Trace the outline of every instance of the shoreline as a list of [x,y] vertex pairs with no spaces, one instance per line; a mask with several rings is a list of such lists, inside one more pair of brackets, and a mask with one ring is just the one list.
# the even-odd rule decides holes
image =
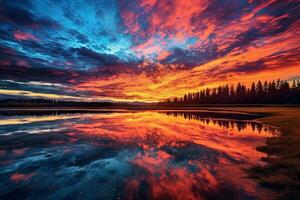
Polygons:
[[153,107],[150,109],[149,107],[137,106],[139,108],[85,108],[47,107],[28,107],[0,108],[0,112],[11,111],[17,113],[21,111],[34,113],[37,111],[41,112],[66,111],[83,112],[87,111],[102,112],[116,112],[121,111],[125,112],[146,111],[159,111],[166,112],[170,111],[183,112],[196,112],[213,117],[223,116],[225,115],[234,117],[228,119],[234,119],[249,120],[249,115],[251,120],[256,120],[265,124],[279,128],[281,134],[277,137],[267,139],[265,146],[259,147],[256,150],[266,153],[268,156],[262,160],[267,164],[264,166],[255,166],[248,170],[250,178],[254,178],[258,183],[278,194],[277,195],[278,199],[300,199],[300,106],[265,106],[253,107],[225,106],[221,107],[217,106],[205,107],[159,107]]
[[276,199],[300,199],[300,108],[276,107],[255,107],[257,108],[249,107],[233,107],[229,108],[217,108],[218,110],[239,111],[248,113],[261,112],[268,114],[266,116],[256,119],[261,122],[273,126],[278,127],[281,133],[278,137],[268,138],[265,145],[266,146],[258,147],[257,150],[266,153],[268,156],[262,160],[267,164],[264,166],[255,166],[249,170],[249,177],[258,181],[258,183],[267,188],[272,190],[277,194]]
[[28,115],[50,115],[67,114],[90,113],[100,113],[123,112],[152,112],[150,111],[157,112],[175,112],[179,113],[184,112],[188,112],[197,114],[204,118],[219,118],[239,120],[255,120],[264,117],[268,114],[262,113],[250,113],[238,111],[230,111],[224,110],[226,111],[215,109],[209,109],[204,107],[198,108],[193,108],[193,109],[186,107],[181,107],[180,109],[172,108],[155,108],[150,109],[139,107],[138,109],[122,108],[80,108],[76,107],[72,108],[52,107],[51,108],[39,107],[33,108],[0,108],[0,116]]

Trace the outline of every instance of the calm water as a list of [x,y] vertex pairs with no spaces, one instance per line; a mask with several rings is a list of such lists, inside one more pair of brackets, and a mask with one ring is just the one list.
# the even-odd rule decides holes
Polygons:
[[46,115],[32,116],[28,115],[16,116],[0,116],[0,199],[129,199],[253,199],[269,194],[261,188],[251,179],[247,178],[245,170],[252,165],[264,164],[259,160],[266,155],[254,149],[264,144],[266,138],[276,136],[278,133],[276,129],[259,123],[211,118],[202,118],[200,113],[164,112],[146,111],[148,112],[135,112],[68,114]]

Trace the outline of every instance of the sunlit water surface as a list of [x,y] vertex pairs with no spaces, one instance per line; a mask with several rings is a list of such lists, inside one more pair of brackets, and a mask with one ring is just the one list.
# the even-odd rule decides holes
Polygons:
[[278,135],[277,129],[256,122],[206,118],[191,113],[146,111],[144,112],[95,113],[76,114],[29,116],[0,116],[0,199],[151,199],[256,199],[268,194],[251,179],[247,177],[246,169],[253,165],[263,165],[260,159],[266,155],[257,151],[256,147],[264,145],[266,138]]

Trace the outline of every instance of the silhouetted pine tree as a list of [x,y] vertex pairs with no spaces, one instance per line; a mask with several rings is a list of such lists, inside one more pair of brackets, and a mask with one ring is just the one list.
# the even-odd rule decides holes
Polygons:
[[269,82],[265,81],[263,83],[259,80],[256,84],[254,81],[248,89],[243,83],[238,83],[236,86],[232,85],[226,85],[220,86],[216,88],[206,88],[205,90],[201,90],[195,93],[189,93],[179,98],[169,99],[164,102],[159,103],[165,105],[190,104],[300,104],[300,80],[293,81],[291,86],[287,81],[283,81],[279,79],[276,82],[274,81]]

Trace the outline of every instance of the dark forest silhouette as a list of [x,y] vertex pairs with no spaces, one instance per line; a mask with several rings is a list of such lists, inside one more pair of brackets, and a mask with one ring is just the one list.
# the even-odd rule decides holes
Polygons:
[[113,108],[136,107],[142,107],[171,106],[193,105],[208,104],[300,104],[300,80],[294,81],[291,84],[286,81],[278,80],[277,81],[265,82],[258,81],[257,83],[252,83],[251,87],[247,88],[244,84],[240,83],[236,85],[225,85],[214,88],[207,88],[198,92],[185,94],[183,97],[176,97],[156,104],[134,105],[129,103],[94,101],[75,101],[69,100],[47,99],[6,99],[0,100],[0,107],[83,107],[90,107],[94,108],[99,107],[106,108],[115,107]]
[[278,79],[277,81],[265,82],[258,81],[257,83],[253,82],[250,87],[247,88],[244,84],[238,83],[236,86],[232,85],[225,85],[210,89],[211,88],[207,88],[198,92],[185,94],[183,97],[176,97],[159,103],[160,105],[164,105],[205,104],[300,104],[300,81],[293,81],[292,84]]
[[105,102],[99,101],[95,102],[85,101],[75,101],[67,100],[47,99],[2,99],[4,100],[0,100],[0,107],[118,107],[127,106],[129,105],[125,103],[109,102]]

